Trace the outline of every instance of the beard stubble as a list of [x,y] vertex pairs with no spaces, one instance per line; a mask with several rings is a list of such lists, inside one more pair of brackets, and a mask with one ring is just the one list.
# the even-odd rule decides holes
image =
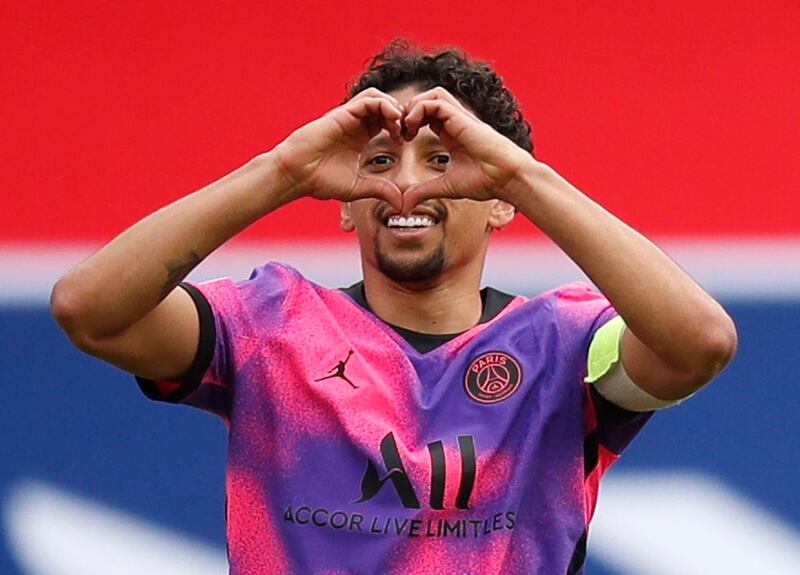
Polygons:
[[445,268],[445,257],[444,242],[440,243],[435,249],[425,256],[410,262],[397,261],[380,248],[376,236],[375,247],[378,267],[381,272],[390,279],[398,283],[411,284],[426,283],[440,276]]

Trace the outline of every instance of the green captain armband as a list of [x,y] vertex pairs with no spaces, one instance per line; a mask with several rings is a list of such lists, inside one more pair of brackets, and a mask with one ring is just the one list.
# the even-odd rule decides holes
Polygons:
[[626,326],[624,320],[619,316],[615,316],[596,331],[589,348],[587,361],[588,373],[584,381],[588,383],[594,383],[609,372],[620,360],[620,348],[622,335]]
[[596,331],[589,348],[587,362],[587,375],[584,381],[594,386],[598,393],[615,405],[633,412],[652,411],[680,403],[684,398],[676,400],[666,400],[655,397],[638,386],[626,372],[620,354],[622,337],[627,325],[619,315],[604,324]]

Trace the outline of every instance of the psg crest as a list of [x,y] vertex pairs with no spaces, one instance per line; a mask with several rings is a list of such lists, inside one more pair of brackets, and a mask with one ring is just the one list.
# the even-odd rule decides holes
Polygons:
[[467,394],[474,400],[480,403],[488,404],[500,402],[513,394],[519,386],[522,376],[521,367],[515,358],[503,352],[489,352],[480,356],[471,363],[465,374],[464,383]]

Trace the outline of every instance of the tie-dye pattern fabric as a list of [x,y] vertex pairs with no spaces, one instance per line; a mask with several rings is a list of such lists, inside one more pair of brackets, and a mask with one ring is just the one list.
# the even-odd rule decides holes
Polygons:
[[515,297],[498,315],[428,353],[419,353],[388,326],[340,291],[316,286],[289,267],[270,263],[256,270],[248,281],[219,280],[196,286],[211,305],[217,334],[213,358],[200,386],[182,401],[220,415],[229,427],[229,448],[226,479],[228,552],[232,574],[313,573],[410,573],[541,574],[581,573],[587,525],[593,511],[600,477],[650,416],[634,415],[610,406],[584,385],[587,349],[594,331],[616,314],[604,297],[586,284],[570,284],[533,298]]

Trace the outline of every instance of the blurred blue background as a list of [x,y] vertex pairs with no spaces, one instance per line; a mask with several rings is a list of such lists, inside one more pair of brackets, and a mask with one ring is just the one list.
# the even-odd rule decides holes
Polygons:
[[[42,306],[0,308],[0,349],[5,399],[0,403],[1,441],[0,493],[4,514],[0,574],[50,575],[29,566],[23,569],[23,555],[8,533],[19,518],[11,511],[22,486],[43,485],[67,496],[76,495],[209,545],[224,555],[224,494],[225,426],[214,417],[185,407],[159,404],[144,399],[130,376],[74,350]],[[689,401],[654,418],[609,474],[609,480],[632,472],[675,471],[699,472],[721,482],[792,529],[800,530],[800,499],[794,477],[800,466],[800,437],[797,424],[800,405],[796,367],[800,348],[800,302],[728,302],[740,332],[740,349],[734,362],[716,382]],[[588,572],[601,574],[624,573],[616,568],[590,555]]]

